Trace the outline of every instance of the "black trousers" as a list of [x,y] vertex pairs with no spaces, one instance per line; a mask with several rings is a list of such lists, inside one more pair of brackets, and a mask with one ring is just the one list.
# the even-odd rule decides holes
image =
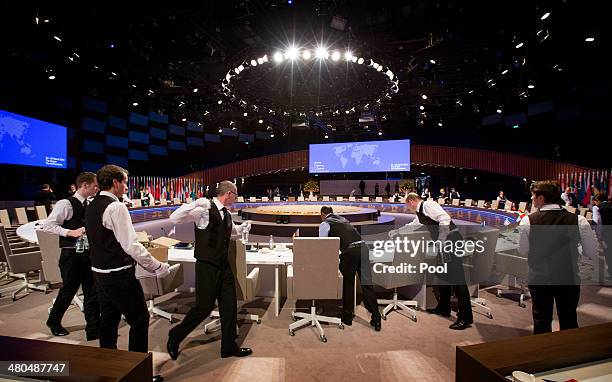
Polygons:
[[363,301],[366,308],[374,318],[380,319],[381,315],[379,311],[376,295],[373,287],[371,275],[371,268],[369,260],[369,249],[363,242],[361,245],[352,247],[341,253],[339,268],[343,276],[343,316],[348,319],[352,319],[354,300],[355,275],[358,274],[361,282],[361,286],[363,294]]
[[580,296],[580,285],[529,285],[532,302],[532,311],[534,323],[534,334],[547,333],[552,331],[553,306],[556,302],[557,313],[561,330],[578,328],[577,315],[576,311]]
[[54,326],[59,326],[65,313],[78,291],[79,287],[82,288],[84,299],[84,314],[86,322],[86,329],[87,338],[97,336],[99,330],[100,314],[96,287],[91,269],[91,265],[88,253],[76,253],[75,249],[71,249],[63,248],[60,255],[59,266],[63,284],[59,291],[48,318],[47,324]]
[[[437,307],[440,311],[451,313],[451,293],[453,290],[458,302],[457,320],[473,321],[473,314],[471,304],[471,299],[468,288],[465,281],[465,276],[463,266],[463,260],[453,254],[450,254],[447,275],[440,276],[440,285],[438,286],[439,294],[439,299]],[[446,240],[454,241],[461,240],[462,236],[457,232],[452,232],[447,236]],[[440,254],[437,259],[441,259]]]
[[128,351],[148,352],[148,337],[149,315],[142,288],[134,273],[134,267],[128,269],[107,274],[93,272],[98,288],[98,298],[100,305],[101,318],[100,323],[100,348],[117,349],[118,329],[122,314],[130,327]]
[[187,314],[183,321],[170,330],[169,337],[176,341],[180,342],[204,320],[209,316],[215,306],[215,300],[218,301],[222,335],[221,354],[233,354],[237,349],[236,338],[237,305],[234,276],[230,266],[227,262],[219,266],[198,260],[195,267],[196,289],[196,304]]

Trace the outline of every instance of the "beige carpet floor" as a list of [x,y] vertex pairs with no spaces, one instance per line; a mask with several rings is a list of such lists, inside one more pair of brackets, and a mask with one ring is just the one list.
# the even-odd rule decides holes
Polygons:
[[[177,361],[172,361],[165,351],[168,330],[173,325],[163,318],[151,317],[148,348],[153,352],[154,370],[164,376],[167,381],[360,381],[454,381],[455,346],[465,345],[529,335],[532,331],[531,304],[527,300],[527,308],[520,308],[516,302],[506,298],[496,298],[493,289],[481,291],[493,313],[493,320],[475,312],[474,326],[464,331],[453,331],[448,328],[450,320],[418,312],[418,322],[414,322],[399,313],[391,313],[380,332],[373,331],[368,324],[369,318],[363,306],[359,306],[354,324],[342,330],[334,326],[324,326],[328,342],[321,343],[314,328],[306,327],[297,331],[295,337],[288,336],[288,326],[291,322],[290,313],[295,301],[286,301],[280,317],[274,317],[270,299],[262,299],[250,304],[249,312],[263,315],[261,325],[243,322],[240,326],[240,345],[254,348],[253,356],[240,358],[219,359],[220,344],[219,333],[204,334],[202,324],[181,345],[181,355]],[[3,292],[0,301],[0,335],[5,335],[93,346],[98,346],[97,341],[85,342],[83,314],[74,306],[70,306],[62,324],[71,332],[69,336],[54,338],[45,326],[47,310],[56,294],[55,290],[50,293],[32,292],[13,302],[9,293]],[[578,322],[583,326],[612,321],[612,287],[584,286],[582,291]],[[178,303],[177,317],[181,319],[195,299],[191,294],[175,294],[172,300],[161,305],[171,309],[172,303]],[[119,331],[119,349],[127,349],[129,327],[123,322]],[[339,301],[324,301],[321,306],[325,314],[337,314]],[[1,282],[0,289],[13,288],[15,283]],[[301,310],[306,311],[310,302],[298,302]]]

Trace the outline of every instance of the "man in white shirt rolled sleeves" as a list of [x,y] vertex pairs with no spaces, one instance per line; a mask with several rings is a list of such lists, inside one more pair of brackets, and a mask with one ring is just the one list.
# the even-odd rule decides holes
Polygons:
[[[449,318],[451,314],[451,290],[453,290],[458,301],[458,307],[457,320],[448,327],[454,330],[463,330],[470,327],[473,322],[473,315],[470,295],[465,280],[462,259],[453,253],[437,253],[437,261],[448,264],[448,273],[438,276],[440,283],[438,287],[440,296],[437,307],[432,309],[425,309],[430,313]],[[443,243],[442,248],[446,241],[456,242],[463,239],[461,235],[450,216],[437,202],[424,200],[416,193],[409,193],[406,198],[406,205],[410,211],[415,212],[417,216],[412,222],[398,229],[389,232],[389,237],[423,226],[430,232],[432,239]]]
[[520,221],[519,228],[519,252],[528,257],[528,281],[532,302],[532,312],[534,323],[534,334],[552,332],[553,305],[556,303],[560,329],[564,330],[578,327],[576,311],[580,296],[580,277],[578,269],[578,245],[581,244],[583,255],[595,258],[599,249],[595,234],[586,218],[572,213],[561,207],[560,188],[556,181],[541,181],[531,184],[532,204],[539,210]]
[[170,218],[175,224],[193,222],[195,231],[195,244],[194,255],[196,259],[195,269],[196,287],[196,304],[187,314],[181,323],[170,330],[168,335],[167,350],[173,360],[178,359],[180,342],[204,320],[209,316],[215,305],[215,300],[218,301],[222,335],[221,354],[222,358],[235,356],[240,358],[252,354],[252,348],[239,348],[235,341],[236,335],[237,309],[234,275],[228,261],[228,255],[231,233],[236,232],[240,234],[244,230],[250,230],[250,222],[246,221],[239,226],[235,225],[227,208],[237,200],[237,189],[234,183],[226,180],[219,183],[215,197],[210,201],[204,197],[188,204],[184,204],[171,214]]
[[[98,183],[101,191],[89,205],[86,214],[86,228],[90,246],[92,269],[97,286],[101,317],[100,324],[100,347],[117,349],[118,328],[122,314],[130,326],[128,351],[148,352],[148,337],[149,315],[141,285],[135,276],[135,265],[139,266],[160,278],[169,273],[169,264],[157,261],[138,240],[127,208],[121,201],[123,196],[127,191],[127,171],[119,166],[106,165],[97,172]],[[164,380],[159,376],[154,376],[153,381]]]
[[83,305],[86,322],[86,337],[88,341],[99,339],[99,309],[96,290],[91,269],[91,265],[88,248],[81,253],[77,253],[76,248],[77,240],[85,233],[85,212],[88,202],[87,198],[92,197],[98,192],[98,186],[95,173],[85,172],[78,175],[76,182],[78,189],[66,199],[62,199],[56,204],[48,218],[43,222],[42,231],[59,235],[59,245],[61,249],[59,264],[62,280],[62,284],[49,315],[46,324],[54,336],[64,336],[70,334],[61,324],[62,318],[80,287],[82,288],[84,300]]

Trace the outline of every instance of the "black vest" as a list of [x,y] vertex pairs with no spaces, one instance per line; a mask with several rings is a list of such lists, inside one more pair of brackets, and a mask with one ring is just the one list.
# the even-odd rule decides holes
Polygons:
[[[439,234],[439,223],[430,217],[424,214],[423,209],[424,209],[424,205],[426,201],[422,201],[419,209],[415,212],[418,218],[420,223],[423,224],[430,233],[432,240],[438,240]],[[451,219],[449,230],[450,231],[454,230],[457,227]],[[428,201],[434,203],[436,202]]]
[[362,240],[361,236],[357,230],[352,226],[348,220],[343,217],[331,214],[326,217],[325,221],[330,225],[330,229],[328,237],[336,237],[340,238],[340,249],[342,253],[347,249],[350,244],[358,241]]
[[[66,199],[70,202],[73,211],[72,216],[69,220],[65,220],[61,227],[66,229],[73,230],[80,228],[85,226],[85,209],[82,203],[74,196],[71,196]],[[62,248],[73,248],[76,244],[77,238],[71,237],[64,237],[60,236],[59,241],[59,246]]]
[[528,260],[529,272],[528,281],[530,285],[578,285],[580,281],[578,270],[578,245],[580,238],[578,223],[578,216],[564,209],[559,210],[539,211],[528,215],[530,224],[529,233],[529,249]]
[[104,227],[103,222],[103,215],[105,210],[111,203],[115,201],[112,197],[98,194],[88,206],[85,215],[85,225],[90,248],[90,258],[92,266],[99,269],[112,269],[134,264],[133,259],[124,251],[114,235],[113,231]]
[[232,220],[228,210],[223,221],[221,215],[223,212],[219,210],[214,202],[213,202],[209,211],[209,223],[205,229],[199,229],[194,224],[195,236],[195,244],[194,255],[197,260],[210,263],[219,266],[227,262],[229,246],[232,230]]

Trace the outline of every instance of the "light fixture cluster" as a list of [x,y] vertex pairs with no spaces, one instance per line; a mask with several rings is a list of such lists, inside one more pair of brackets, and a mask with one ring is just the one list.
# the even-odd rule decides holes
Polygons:
[[[372,104],[380,105],[382,99],[390,100],[394,94],[399,93],[399,80],[394,72],[388,67],[371,58],[360,57],[348,49],[343,51],[337,50],[331,50],[322,46],[311,48],[291,46],[286,49],[275,51],[269,55],[265,53],[263,56],[246,59],[233,68],[228,70],[221,83],[221,93],[229,100],[236,103],[244,109],[251,109],[256,112],[260,109],[271,114],[278,114],[284,116],[306,117],[308,113],[312,112],[313,116],[320,117],[324,115],[322,110],[313,111],[299,110],[284,111],[282,105],[269,105],[265,107],[249,103],[235,94],[232,82],[246,70],[254,70],[263,65],[280,65],[285,62],[293,64],[315,60],[321,61],[329,61],[333,64],[341,62],[363,66],[380,74],[387,83],[385,90],[379,95],[373,95]],[[370,102],[359,103],[355,102],[347,102],[345,113],[350,114],[362,110],[367,111],[370,107]],[[217,100],[220,105],[222,100]]]

